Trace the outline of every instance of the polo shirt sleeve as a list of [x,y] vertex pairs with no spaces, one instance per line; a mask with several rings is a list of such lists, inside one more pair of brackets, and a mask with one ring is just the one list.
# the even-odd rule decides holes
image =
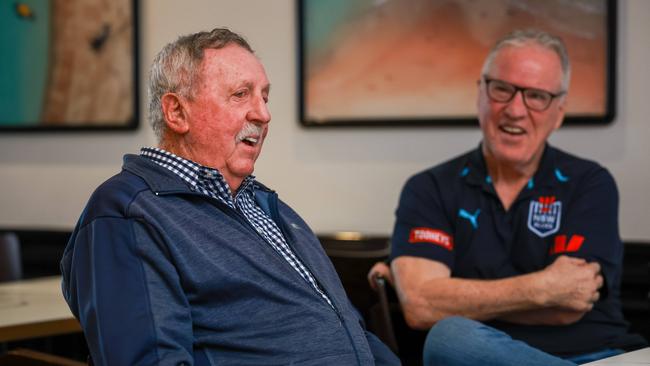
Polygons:
[[451,221],[445,212],[439,185],[431,174],[425,172],[416,175],[409,179],[403,188],[396,213],[396,221],[392,237],[391,248],[391,260],[400,256],[412,256],[425,258],[441,262],[453,270],[454,256],[453,235]]
[[618,220],[618,212],[619,198],[615,181],[608,171],[601,167],[585,175],[577,185],[572,197],[562,219],[560,230],[553,240],[549,264],[560,255],[564,254],[585,259],[590,262],[597,261],[601,266],[602,274],[605,280],[605,285],[602,290],[605,296],[620,279],[623,251],[622,243],[619,235]]

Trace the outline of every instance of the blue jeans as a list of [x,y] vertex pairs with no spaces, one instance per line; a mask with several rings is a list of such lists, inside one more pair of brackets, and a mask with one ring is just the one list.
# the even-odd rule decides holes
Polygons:
[[[489,366],[518,366],[522,365],[533,366],[564,366],[577,365],[573,362],[554,356],[532,347],[521,341],[515,340],[505,333],[476,321],[461,317],[449,317],[438,322],[428,333],[424,348],[424,365],[429,366],[439,365],[450,366],[472,366],[476,365]],[[615,353],[602,354],[596,359],[623,352],[611,351]]]

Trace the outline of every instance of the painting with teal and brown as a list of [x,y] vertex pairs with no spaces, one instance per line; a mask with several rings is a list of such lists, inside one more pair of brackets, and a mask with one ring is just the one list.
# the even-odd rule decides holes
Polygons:
[[21,3],[13,3],[5,0],[0,7],[0,64],[0,125],[21,125],[32,126],[40,123],[44,93],[46,87],[49,50],[50,10],[50,1],[32,1]]
[[1,0],[0,5],[0,130],[71,129],[133,128],[137,125],[136,30],[136,0],[27,0],[19,1]]

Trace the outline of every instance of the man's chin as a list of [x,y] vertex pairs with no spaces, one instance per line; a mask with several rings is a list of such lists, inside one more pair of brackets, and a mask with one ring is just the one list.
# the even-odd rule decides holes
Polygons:
[[230,170],[233,174],[234,175],[244,178],[254,173],[254,161],[251,162],[248,162],[244,164],[237,164],[232,166]]
[[492,155],[498,163],[511,165],[516,166],[520,165],[525,164],[531,159],[530,154],[526,149],[515,148],[509,147],[497,149]]

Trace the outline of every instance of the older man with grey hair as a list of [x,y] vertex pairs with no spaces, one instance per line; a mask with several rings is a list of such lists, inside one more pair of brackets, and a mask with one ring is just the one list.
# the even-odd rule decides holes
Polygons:
[[63,293],[73,313],[80,321],[95,365],[392,365],[400,362],[384,344],[365,330],[358,313],[353,308],[332,265],[314,234],[302,219],[273,192],[251,176],[272,119],[267,107],[271,87],[264,68],[244,38],[224,28],[187,35],[166,46],[156,57],[150,75],[150,119],[159,141],[158,148],[143,148],[139,155],[125,155],[122,171],[102,184],[92,195],[76,227],[62,259]]

